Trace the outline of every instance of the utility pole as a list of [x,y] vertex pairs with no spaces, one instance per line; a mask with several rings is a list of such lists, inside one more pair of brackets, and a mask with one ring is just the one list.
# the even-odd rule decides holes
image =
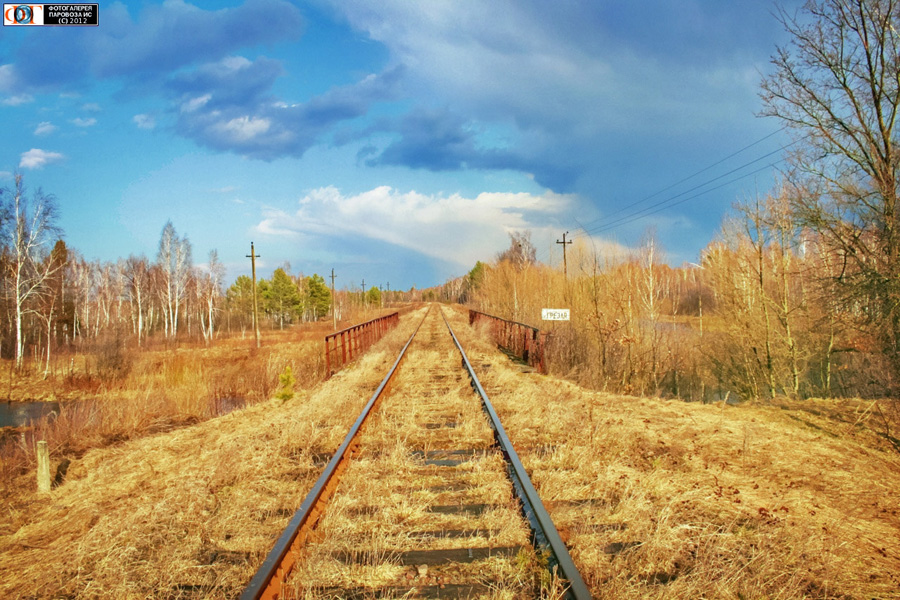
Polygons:
[[335,275],[333,267],[331,270],[331,282],[332,304],[333,328],[336,332],[336,298],[334,285]]
[[556,243],[563,245],[564,271],[564,275],[567,280],[567,271],[566,248],[566,244],[572,244],[572,240],[566,241],[566,236],[569,232],[568,231],[563,234],[563,240],[561,241],[557,240]]
[[251,254],[246,256],[251,258],[251,262],[253,283],[253,319],[257,348],[261,348],[261,340],[258,317],[257,288],[255,265],[255,258],[259,258],[259,255],[255,255],[254,245],[251,241]]
[[361,296],[363,309],[365,310],[366,306],[366,297],[365,280],[363,279],[361,284],[362,294]]

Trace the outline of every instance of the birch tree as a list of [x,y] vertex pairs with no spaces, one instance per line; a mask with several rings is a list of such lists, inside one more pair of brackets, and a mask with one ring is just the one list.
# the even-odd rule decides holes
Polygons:
[[24,349],[23,321],[27,313],[32,310],[29,304],[45,291],[44,284],[60,265],[57,261],[46,260],[52,243],[57,239],[60,231],[56,225],[56,211],[55,198],[38,189],[28,198],[21,173],[14,176],[14,188],[1,191],[5,219],[4,236],[10,252],[10,260],[6,263],[14,309],[15,333],[15,367],[21,369],[23,365]]
[[215,328],[215,314],[218,309],[218,304],[222,296],[222,284],[225,274],[225,266],[219,261],[217,252],[214,248],[209,254],[208,270],[202,277],[198,277],[198,289],[200,293],[201,307],[200,321],[204,339],[209,342],[213,339]]
[[131,312],[134,332],[137,336],[138,347],[142,345],[145,328],[144,317],[146,310],[146,305],[149,301],[151,277],[150,272],[150,266],[145,256],[137,256],[131,255],[125,262],[124,271],[127,283],[127,293],[132,306]]
[[165,332],[167,337],[175,337],[177,333],[179,314],[186,292],[192,265],[192,256],[191,245],[187,237],[179,238],[171,221],[167,221],[162,231],[157,259],[162,278],[160,292],[164,304],[163,308],[166,320]]

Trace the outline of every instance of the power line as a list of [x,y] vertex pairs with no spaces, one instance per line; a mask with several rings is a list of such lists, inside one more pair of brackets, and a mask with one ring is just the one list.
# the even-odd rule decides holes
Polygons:
[[[625,210],[632,208],[649,200],[703,173],[743,152],[783,131],[785,127],[779,129],[751,143],[721,159],[655,192],[641,199],[630,204],[627,204],[612,212],[587,223],[588,226],[599,221],[620,213]],[[768,156],[784,149],[796,142],[792,142],[764,156]],[[681,193],[687,193],[697,188],[696,187]],[[733,170],[719,177],[727,175],[735,171]],[[746,164],[761,160],[761,158]],[[699,187],[706,184],[699,184]]]
[[[681,192],[638,210],[628,213],[613,221],[604,223],[591,229],[587,227],[638,206],[681,184],[694,178],[784,131],[786,127],[781,127],[683,178],[637,201],[622,206],[610,213],[585,224],[578,223],[578,229],[586,236],[607,231],[633,222],[645,217],[694,199],[775,166],[785,159],[780,159],[753,171],[729,180],[721,184],[683,198],[682,197],[742,170],[771,156],[785,150],[808,136],[802,137],[763,155],[746,162],[732,169]],[[541,249],[538,254],[546,255],[548,264],[552,254],[549,250]],[[564,248],[564,263],[565,261],[565,245]],[[573,238],[582,236],[576,234]]]
[[[657,213],[666,208],[672,207],[711,191],[719,189],[728,183],[732,183],[752,174],[755,174],[785,160],[781,159],[749,174],[738,177],[722,185],[714,187],[684,199],[672,202],[685,195],[698,190],[710,184],[780,152],[801,141],[803,137],[777,149],[742,164],[722,174],[698,184],[693,187],[643,208],[591,229],[580,228],[585,235],[608,230],[613,227],[632,222],[647,215]],[[639,201],[626,206],[609,214],[611,215],[620,213],[624,210],[635,207],[647,199]]]
[[780,159],[753,171],[737,177],[714,187],[702,191],[695,194],[654,210],[647,212],[651,207],[639,212],[645,212],[645,214],[636,213],[628,217],[623,218],[606,225],[591,230],[591,233],[601,233],[638,220],[650,215],[683,203],[746,178],[771,168],[784,161],[786,159]]

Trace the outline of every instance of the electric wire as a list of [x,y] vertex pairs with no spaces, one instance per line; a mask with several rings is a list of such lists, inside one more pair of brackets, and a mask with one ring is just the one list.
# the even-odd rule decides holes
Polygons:
[[[588,235],[603,230],[607,230],[612,226],[632,222],[647,215],[659,212],[656,208],[661,206],[660,210],[681,204],[684,200],[673,202],[679,198],[744,169],[784,150],[797,142],[793,142],[745,163],[726,172],[658,202],[592,229],[584,231]],[[687,199],[692,199],[702,194],[697,194]],[[718,189],[723,186],[717,186],[708,190]],[[744,176],[731,181],[731,182],[739,180]]]
[[774,167],[786,159],[780,159],[755,170],[732,179],[714,187],[701,191],[696,194],[651,211],[638,215],[632,215],[632,218],[624,218],[609,224],[591,230],[592,234],[601,233],[641,219],[648,216],[697,198],[703,195]]
[[608,214],[588,222],[589,226],[596,222],[610,217],[630,208],[634,207],[655,197],[717,166],[772,137],[783,131],[787,127],[785,126],[749,144],[721,159],[667,186],[635,202],[625,205],[614,211]]
[[[690,188],[640,209],[632,210],[650,200],[716,167],[784,131],[787,127],[781,127],[714,162],[637,201],[626,204],[607,214],[583,224],[575,219],[578,226],[569,239],[573,240],[612,230],[681,204],[776,166],[785,159],[777,160],[755,170],[704,190],[705,187],[787,149],[803,139],[799,138],[774,150],[746,162],[726,172],[706,180]],[[549,250],[542,248],[537,250],[537,258],[539,262],[548,262],[552,259],[554,243]],[[607,221],[611,217],[627,211],[633,211],[611,221]],[[594,228],[590,226],[605,220]],[[685,196],[693,192],[698,192],[692,195]]]
[[[748,167],[784,150],[805,139],[799,138],[772,151],[744,163],[722,174],[707,180],[688,189],[643,208],[629,213],[611,221],[589,229],[583,227],[579,228],[584,235],[588,236],[630,223],[673,206],[677,206],[688,200],[694,199],[704,194],[715,190],[776,165],[785,159],[781,159],[752,172],[730,180],[722,185],[713,187],[683,199],[678,199]],[[661,191],[667,190],[717,165],[783,130],[782,128],[752,143],[690,176],[685,178]],[[612,215],[619,214],[626,210],[634,208],[648,199],[657,195],[662,192],[658,192],[639,201],[627,205],[605,216],[590,222],[595,223]]]

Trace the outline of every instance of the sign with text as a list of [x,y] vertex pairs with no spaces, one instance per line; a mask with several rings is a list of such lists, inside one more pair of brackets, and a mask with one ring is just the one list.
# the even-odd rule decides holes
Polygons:
[[570,309],[548,309],[544,308],[546,309],[542,309],[542,320],[566,321],[570,320]]
[[8,4],[4,3],[3,8],[3,26],[98,26],[98,20],[99,4]]

